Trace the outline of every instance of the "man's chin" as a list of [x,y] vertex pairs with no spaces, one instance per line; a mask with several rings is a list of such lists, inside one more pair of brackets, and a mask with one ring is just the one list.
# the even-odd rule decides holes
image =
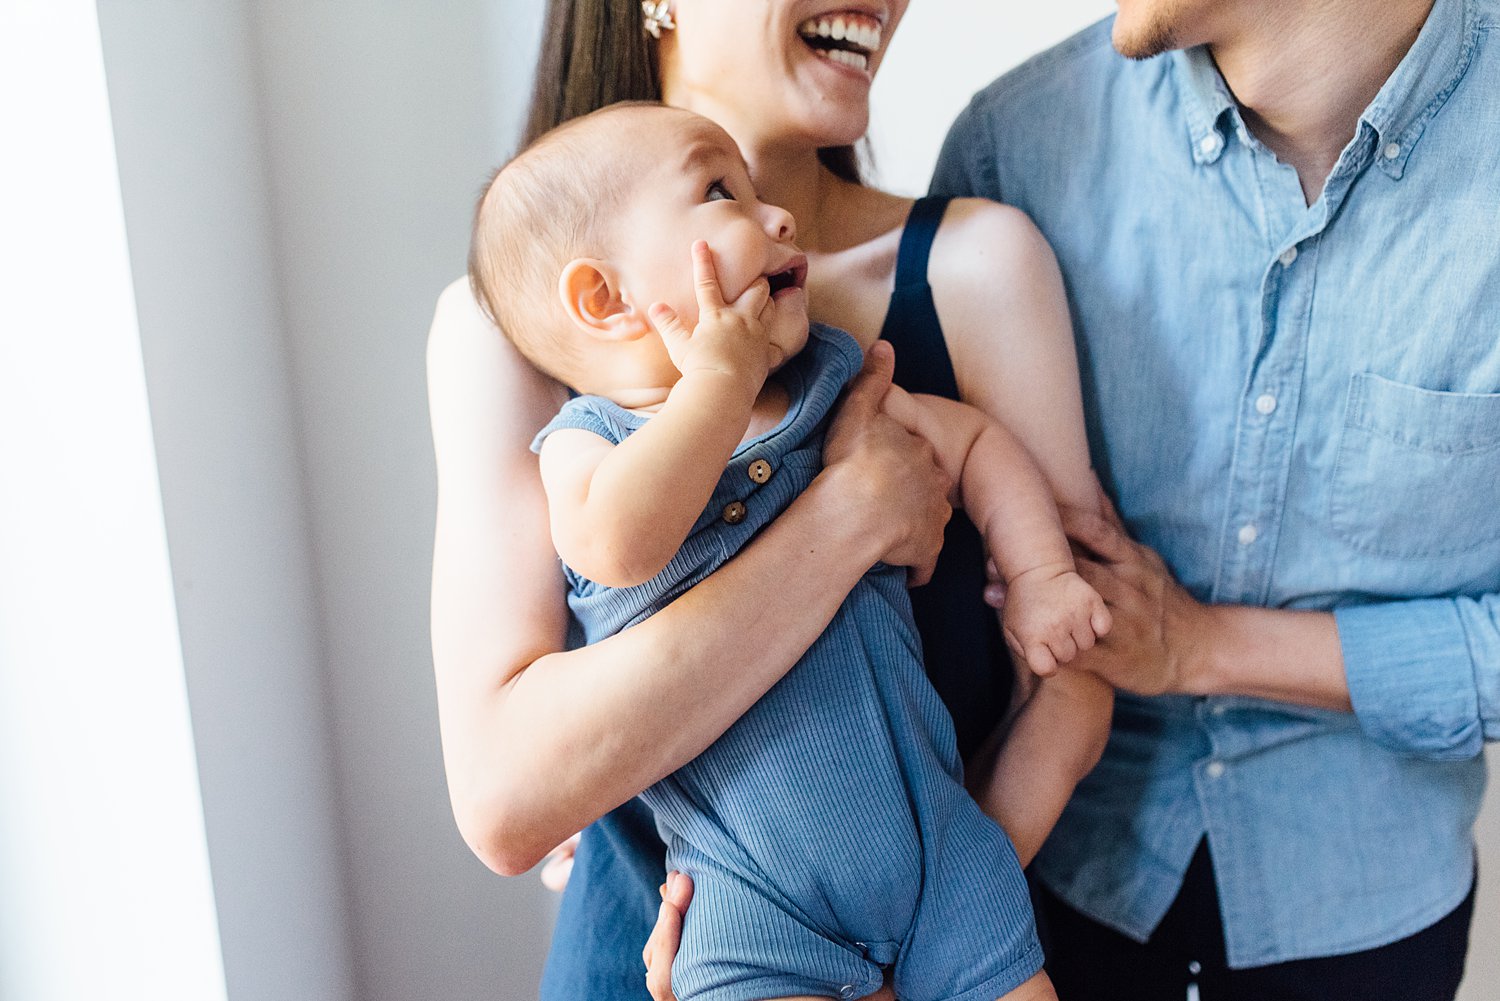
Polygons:
[[1117,17],[1112,30],[1112,45],[1120,55],[1133,60],[1146,60],[1181,47],[1172,27],[1157,20],[1141,24],[1126,23]]

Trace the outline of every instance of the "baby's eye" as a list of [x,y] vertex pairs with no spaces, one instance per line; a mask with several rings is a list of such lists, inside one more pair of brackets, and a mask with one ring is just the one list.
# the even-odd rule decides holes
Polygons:
[[722,180],[716,180],[709,185],[704,196],[706,201],[729,200],[734,200],[734,197]]

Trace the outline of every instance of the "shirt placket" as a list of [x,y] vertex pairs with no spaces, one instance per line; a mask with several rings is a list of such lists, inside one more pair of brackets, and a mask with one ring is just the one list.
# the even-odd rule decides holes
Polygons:
[[[1235,438],[1220,543],[1221,556],[1212,593],[1213,602],[1264,606],[1270,597],[1276,549],[1283,520],[1309,340],[1312,330],[1319,252],[1325,233],[1353,179],[1368,159],[1362,143],[1353,144],[1330,176],[1325,193],[1312,207],[1306,206],[1297,175],[1256,142],[1248,140],[1242,174],[1228,176],[1257,186],[1265,244],[1261,261],[1260,336],[1248,361],[1235,404]],[[1212,756],[1197,765],[1195,780],[1220,878],[1227,934],[1237,939],[1233,952],[1255,952],[1273,947],[1272,941],[1242,941],[1249,929],[1270,929],[1273,923],[1263,907],[1257,859],[1264,857],[1266,846],[1247,843],[1245,832],[1253,827],[1235,812],[1253,805],[1234,795],[1236,760],[1255,753],[1257,734],[1228,718],[1235,699],[1207,698],[1198,700],[1198,718],[1207,735]]]

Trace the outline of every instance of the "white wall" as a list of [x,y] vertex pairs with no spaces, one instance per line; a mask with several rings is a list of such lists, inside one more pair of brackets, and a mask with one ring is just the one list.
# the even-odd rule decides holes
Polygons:
[[230,998],[353,998],[343,868],[322,674],[322,641],[298,447],[299,423],[292,408],[269,212],[271,201],[252,54],[245,43],[249,22],[246,2],[169,3],[105,0],[99,6],[166,518]]
[[0,5],[0,131],[7,145],[0,166],[0,575],[0,998],[41,1001],[117,996],[121,984],[149,983],[160,997],[223,999],[225,988],[164,523],[97,25],[91,0],[25,0]]
[[[423,340],[437,290],[462,270],[471,200],[486,172],[510,147],[525,100],[540,4],[498,0],[416,4],[382,0],[99,0],[122,182],[199,760],[230,1001],[521,998],[534,994],[553,904],[531,876],[502,881],[469,856],[449,818],[439,752],[426,616],[434,485],[424,397]],[[972,91],[1024,55],[1094,19],[1107,5],[1095,0],[1060,0],[1041,12],[952,0],[922,0],[914,5],[878,84],[874,129],[881,177],[901,191],[921,191],[945,125]],[[1492,806],[1485,837],[1488,872],[1500,867],[1500,837]],[[1495,893],[1475,940],[1495,942]],[[1491,949],[1479,948],[1473,961],[1499,986]]]

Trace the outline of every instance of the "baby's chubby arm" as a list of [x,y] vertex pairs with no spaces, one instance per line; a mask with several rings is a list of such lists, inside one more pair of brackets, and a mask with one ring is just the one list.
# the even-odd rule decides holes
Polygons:
[[1100,596],[1078,575],[1049,485],[1031,455],[1005,428],[974,407],[941,397],[906,394],[894,386],[884,403],[888,413],[932,442],[940,466],[953,478],[967,514],[984,535],[987,549],[1008,586],[1004,621],[1007,645],[1036,673],[1047,675],[1108,632],[1111,617]]
[[554,545],[565,563],[588,579],[613,587],[633,586],[651,579],[669,563],[709,500],[725,466],[748,426],[752,408],[768,373],[770,351],[759,317],[770,293],[764,278],[752,285],[733,303],[723,302],[709,247],[701,240],[692,247],[698,322],[690,332],[671,308],[658,302],[648,312],[681,375],[656,415],[618,446],[582,429],[562,429],[548,436],[539,455]]

